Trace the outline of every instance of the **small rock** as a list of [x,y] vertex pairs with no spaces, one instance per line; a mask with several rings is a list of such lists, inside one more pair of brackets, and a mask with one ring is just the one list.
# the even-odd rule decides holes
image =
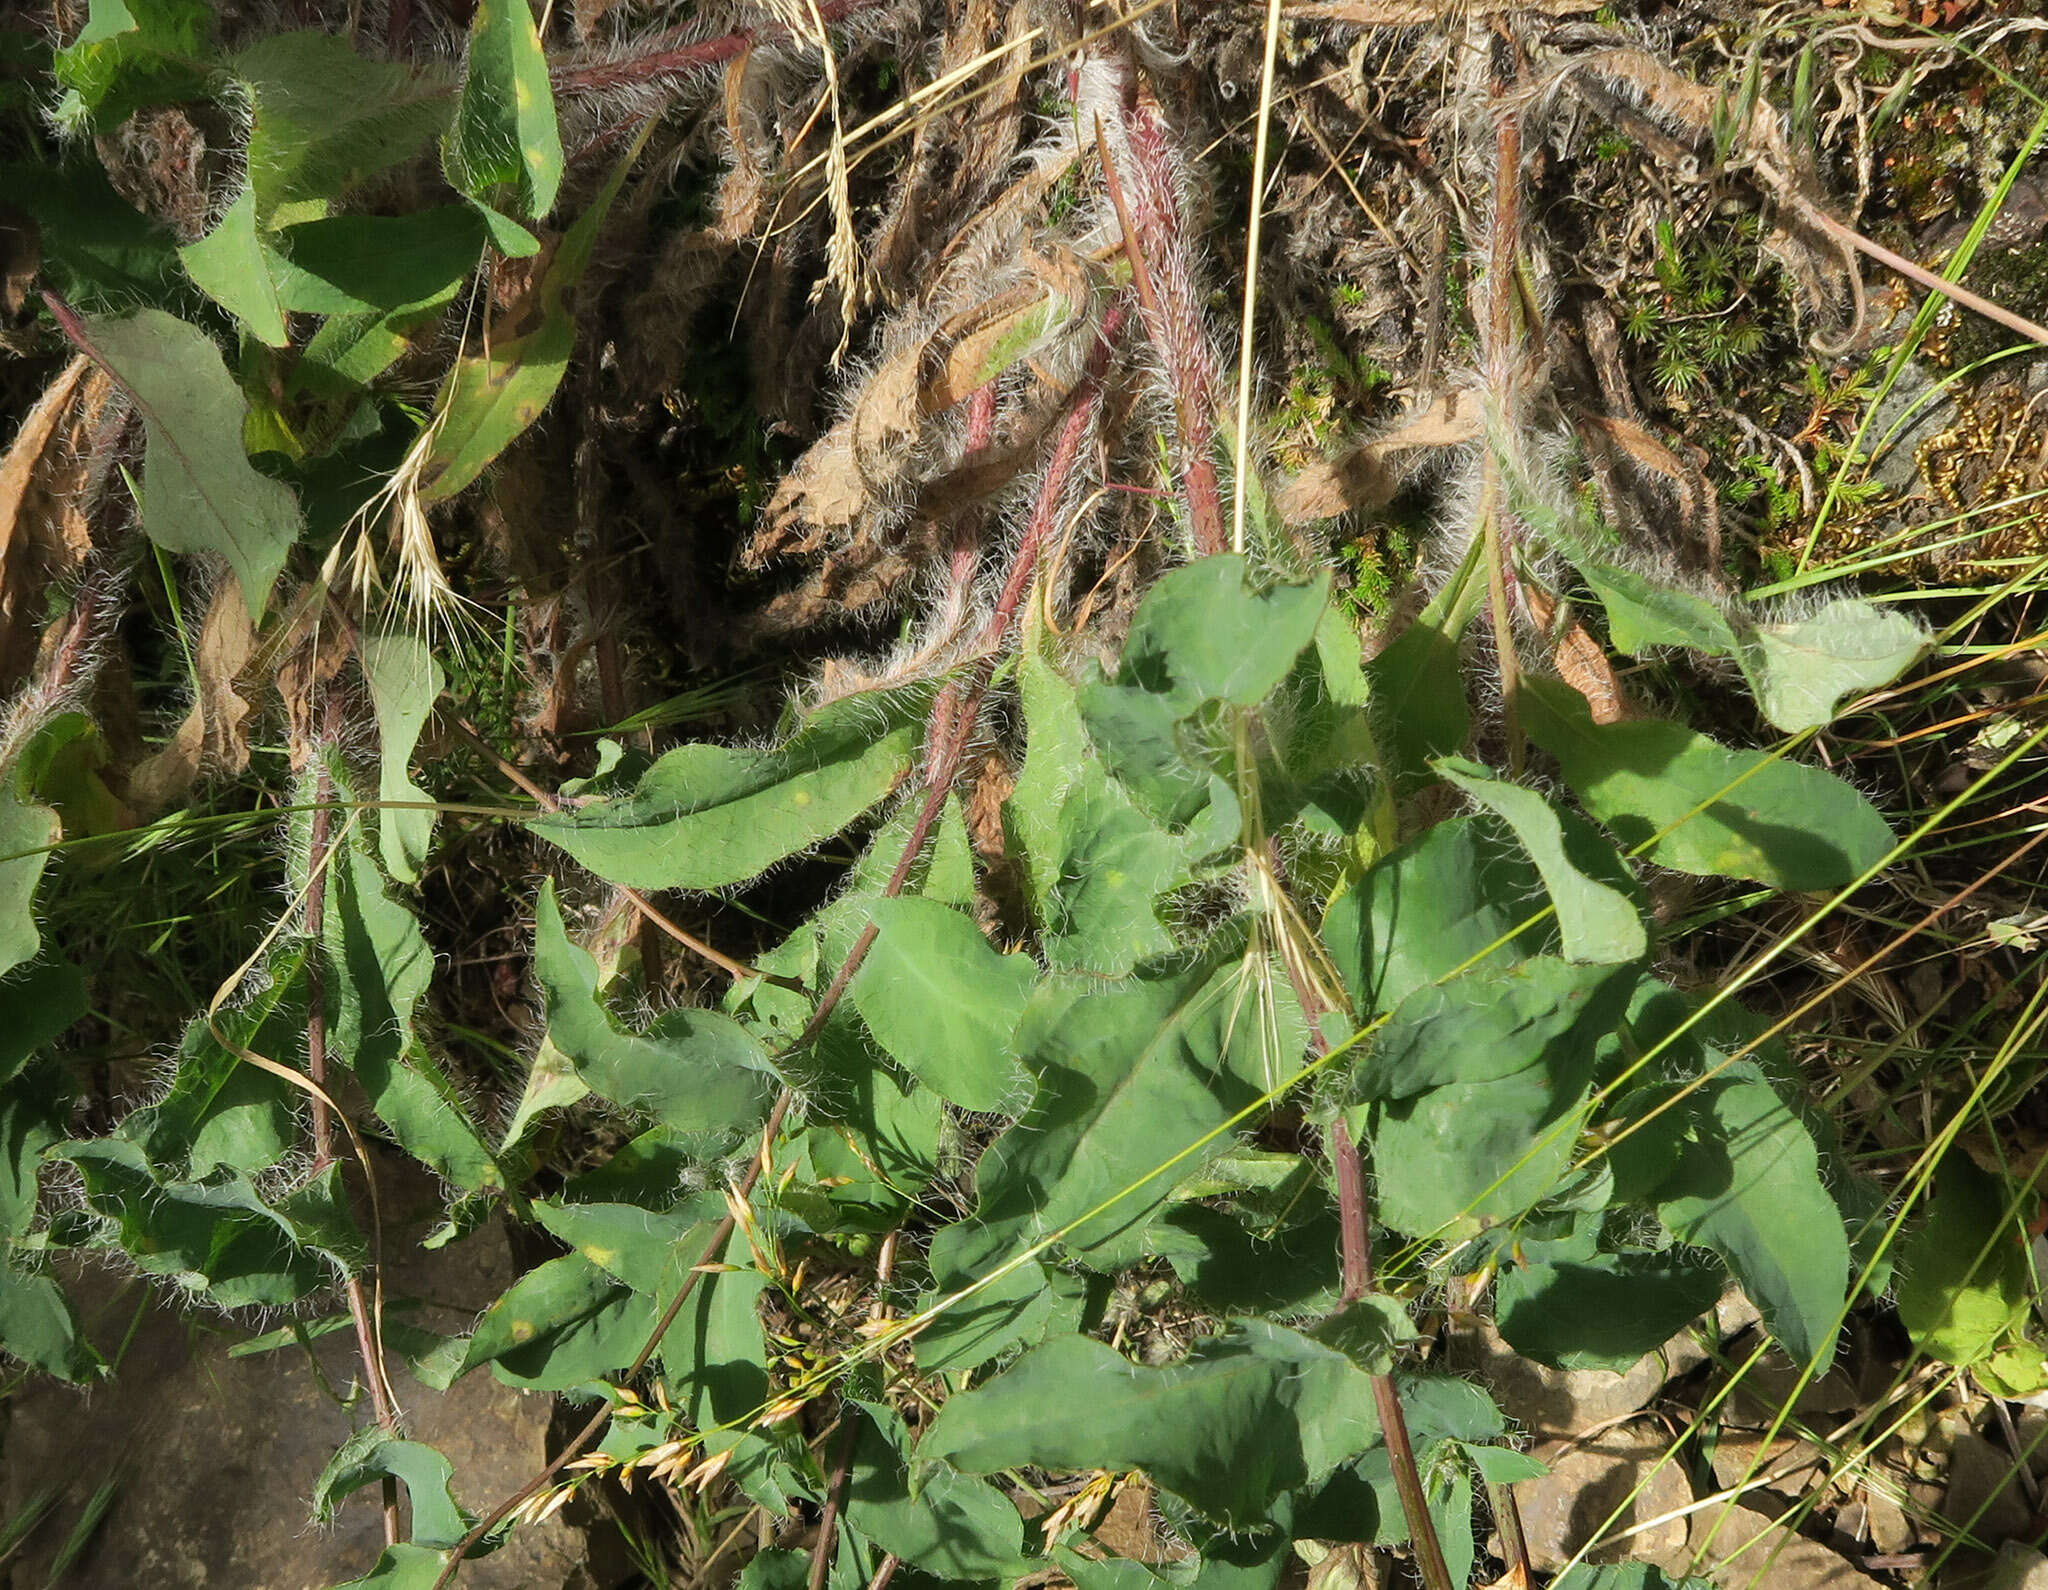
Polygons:
[[1941,1515],[1955,1528],[1966,1531],[1976,1541],[1991,1545],[2028,1532],[2033,1512],[2019,1485],[2012,1456],[2002,1448],[1971,1432],[1957,1435],[1951,1450]]
[[1919,1533],[1901,1507],[1874,1488],[1864,1490],[1866,1537],[1876,1553],[1884,1555],[1900,1555],[1912,1549],[1919,1541]]
[[2004,1546],[1994,1564],[1984,1590],[2048,1590],[2048,1558],[2034,1548],[2012,1541]]
[[[1706,1362],[1707,1354],[1690,1327],[1622,1372],[1552,1369],[1520,1356],[1504,1342],[1490,1319],[1476,1316],[1454,1336],[1450,1363],[1459,1371],[1474,1374],[1486,1384],[1504,1413],[1520,1427],[1540,1436],[1568,1438],[1646,1407],[1666,1383]],[[1715,1308],[1714,1330],[1723,1341],[1757,1321],[1757,1311],[1739,1291],[1730,1288]]]
[[[1688,1530],[1682,1511],[1694,1498],[1680,1462],[1666,1460],[1671,1440],[1660,1427],[1641,1420],[1606,1432],[1584,1445],[1537,1449],[1534,1455],[1552,1466],[1548,1476],[1516,1486],[1516,1498],[1533,1567],[1556,1571],[1597,1536],[1602,1543],[1587,1554],[1587,1560],[1599,1564],[1643,1559],[1664,1568],[1683,1565]],[[1628,1531],[1655,1519],[1665,1520],[1632,1534]]]
[[[142,1283],[106,1270],[68,1275],[67,1284],[104,1343],[129,1336],[118,1374],[85,1392],[51,1382],[31,1382],[6,1403],[6,1463],[0,1466],[0,1517],[12,1516],[45,1482],[69,1483],[57,1507],[7,1564],[16,1584],[42,1584],[51,1555],[101,1478],[119,1482],[110,1509],[67,1583],[318,1590],[369,1571],[383,1545],[375,1485],[344,1502],[330,1531],[309,1525],[307,1500],[325,1465],[359,1420],[328,1396],[300,1348],[236,1359],[227,1350],[251,1331],[178,1310],[159,1284],[159,1302],[138,1312]],[[544,1465],[552,1397],[518,1392],[478,1370],[439,1395],[417,1384],[393,1362],[393,1378],[411,1437],[440,1449],[454,1465],[457,1499],[479,1513],[518,1488]],[[558,1518],[539,1529],[518,1529],[504,1548],[464,1567],[464,1590],[555,1590],[582,1581],[583,1535]],[[434,1295],[480,1308],[510,1282],[504,1235],[494,1228],[429,1257]],[[316,1341],[320,1375],[344,1389],[360,1374],[353,1334],[343,1329]],[[388,1233],[386,1250],[405,1264],[406,1243]],[[443,1330],[468,1326],[458,1313],[432,1319]]]
[[[1710,1463],[1718,1483],[1725,1489],[1754,1486],[1783,1498],[1786,1504],[1796,1500],[1828,1469],[1824,1455],[1808,1443],[1781,1438],[1766,1447],[1760,1436],[1738,1431],[1724,1431],[1714,1444]],[[1766,1510],[1753,1498],[1745,1503],[1755,1510]]]
[[1753,1590],[1760,1585],[1775,1590],[1880,1590],[1881,1582],[1867,1575],[1842,1556],[1744,1507],[1707,1508],[1693,1518],[1691,1536],[1692,1573],[1703,1573],[1724,1590]]

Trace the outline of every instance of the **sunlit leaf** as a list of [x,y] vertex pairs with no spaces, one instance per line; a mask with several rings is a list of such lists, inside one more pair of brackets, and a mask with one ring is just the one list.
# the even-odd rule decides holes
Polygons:
[[1093,1338],[1066,1335],[1038,1347],[983,1387],[951,1398],[917,1445],[919,1464],[945,1463],[966,1474],[989,1474],[1032,1464],[1053,1469],[1138,1468],[1221,1523],[1263,1523],[1269,1503],[1281,1493],[1318,1481],[1377,1440],[1379,1428],[1368,1375],[1342,1354],[1278,1325],[1252,1319],[1203,1344],[1183,1363],[1163,1368],[1141,1368]]
[[1814,890],[1846,884],[1880,861],[1893,845],[1891,831],[1874,807],[1847,783],[1824,771],[1759,752],[1732,750],[1678,723],[1637,720],[1595,725],[1583,698],[1563,684],[1531,677],[1523,690],[1523,722],[1531,736],[1557,757],[1565,779],[1590,813],[1629,846],[1647,845],[1647,859],[1684,872],[1745,878],[1785,889]]
[[563,156],[547,62],[527,0],[479,0],[473,15],[461,95],[444,149],[446,171],[454,188],[482,201],[505,189],[517,194],[520,213],[528,217],[543,217],[552,206],[562,176]]
[[198,328],[154,309],[125,318],[92,317],[83,326],[86,351],[131,394],[147,425],[141,510],[143,529],[155,543],[173,552],[219,554],[234,568],[253,620],[260,620],[271,588],[300,530],[299,508],[289,486],[258,473],[243,450],[242,433],[247,404],[211,339]]
[[943,1098],[969,1109],[998,1112],[1019,1098],[1023,1078],[1011,1057],[1014,1032],[1039,971],[1028,954],[998,954],[967,915],[934,901],[901,897],[875,900],[868,911],[879,933],[850,991],[857,1009],[882,1048]]

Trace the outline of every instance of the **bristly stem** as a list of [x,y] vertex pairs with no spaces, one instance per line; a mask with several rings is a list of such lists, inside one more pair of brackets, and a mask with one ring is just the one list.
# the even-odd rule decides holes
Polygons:
[[1133,165],[1128,196],[1102,126],[1097,126],[1097,145],[1105,183],[1117,216],[1147,332],[1164,361],[1175,414],[1183,496],[1196,552],[1206,556],[1228,550],[1214,453],[1216,385],[1215,362],[1188,263],[1175,164],[1179,157],[1155,104],[1139,100],[1123,114],[1121,131]]
[[[1483,362],[1494,408],[1493,423],[1496,430],[1515,425],[1523,351],[1517,346],[1516,277],[1520,209],[1521,121],[1518,111],[1503,112],[1497,125],[1493,213],[1488,254]],[[1504,504],[1497,435],[1489,438],[1481,459],[1480,531],[1488,577],[1489,606],[1502,694],[1503,725],[1511,773],[1521,775],[1525,754],[1519,719],[1520,671],[1513,617],[1514,592],[1512,519]]]
[[[326,757],[346,727],[341,693],[330,686],[324,689],[322,742],[316,755],[315,807],[310,820],[307,886],[304,899],[304,928],[310,947],[306,959],[307,1014],[306,1027],[307,1074],[311,1082],[311,1134],[316,1176],[335,1162],[333,1114],[329,1107],[324,931],[324,913],[336,791]],[[366,1384],[377,1423],[390,1436],[399,1433],[394,1399],[390,1390],[372,1307],[361,1272],[349,1275],[344,1286]],[[395,1476],[383,1476],[381,1502],[385,1544],[396,1545],[405,1538]]]
[[[643,85],[737,60],[757,47],[774,45],[802,37],[801,31],[773,19],[759,25],[689,44],[677,44],[623,60],[559,67],[551,73],[551,85],[557,93],[592,93]],[[831,24],[856,11],[877,4],[880,0],[819,0],[811,12],[821,24]]]

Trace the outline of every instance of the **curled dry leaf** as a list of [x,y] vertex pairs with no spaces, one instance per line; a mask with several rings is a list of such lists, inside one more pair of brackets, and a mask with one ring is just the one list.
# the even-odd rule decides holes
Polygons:
[[[1524,583],[1521,589],[1532,620],[1547,640],[1553,665],[1561,679],[1587,701],[1594,723],[1603,725],[1618,722],[1634,715],[1608,655],[1581,622],[1541,587]],[[1557,624],[1561,613],[1564,620],[1561,630]]]
[[35,656],[42,595],[50,580],[75,574],[92,548],[82,500],[89,464],[79,440],[93,429],[112,389],[111,380],[81,355],[66,366],[28,414],[0,463],[0,690],[7,690],[24,677]]
[[231,575],[218,587],[207,610],[193,654],[195,693],[189,710],[166,746],[137,764],[129,780],[130,803],[145,814],[159,812],[188,792],[208,766],[226,774],[239,774],[250,762],[246,723],[252,708],[236,688],[255,652],[257,636],[238,584]]
[[1275,493],[1275,503],[1285,523],[1296,525],[1337,517],[1351,511],[1382,506],[1393,499],[1413,461],[1395,461],[1400,453],[1462,445],[1479,436],[1480,409],[1471,392],[1453,390],[1442,394],[1391,431],[1301,471]]

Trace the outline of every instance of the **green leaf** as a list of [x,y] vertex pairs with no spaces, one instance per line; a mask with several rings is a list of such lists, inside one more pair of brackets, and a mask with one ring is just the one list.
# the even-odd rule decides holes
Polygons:
[[330,1043],[333,1053],[351,1069],[376,1114],[405,1151],[465,1192],[503,1188],[505,1176],[444,1073],[424,1051],[414,1031],[414,1012],[433,979],[433,953],[411,911],[387,895],[381,875],[360,834],[347,837],[330,864],[323,925]]
[[730,1017],[708,1009],[678,1008],[664,1013],[644,1035],[619,1030],[599,999],[596,961],[567,937],[551,881],[543,885],[537,908],[535,968],[545,996],[549,1037],[593,1092],[622,1105],[647,1108],[665,1125],[684,1131],[729,1131],[749,1128],[763,1116],[775,1082],[764,1048]]
[[1334,900],[1323,924],[1323,939],[1361,1017],[1391,1010],[1424,986],[1463,970],[1503,969],[1545,948],[1543,929],[1523,927],[1538,915],[1539,876],[1524,856],[1496,842],[1469,818],[1453,818],[1438,823],[1373,866],[1359,884]]
[[[407,633],[364,636],[358,649],[378,726],[380,755],[379,801],[429,803],[433,797],[409,779],[409,762],[421,732],[447,681],[427,642]],[[399,810],[386,803],[379,812],[380,851],[386,869],[398,881],[416,883],[429,848],[437,816],[432,810]]]
[[1155,816],[1179,826],[1191,820],[1208,800],[1216,706],[1254,707],[1287,677],[1300,653],[1313,642],[1330,585],[1326,574],[1308,583],[1253,589],[1243,557],[1218,554],[1171,571],[1157,580],[1137,607],[1116,673],[1083,685],[1078,700],[1092,740],[1108,767]]
[[73,45],[55,52],[51,66],[55,80],[69,91],[59,109],[59,120],[108,130],[145,106],[202,96],[206,76],[199,60],[213,20],[213,8],[202,0],[92,0],[86,25]]
[[75,1384],[85,1383],[101,1365],[100,1357],[80,1334],[72,1307],[55,1281],[47,1275],[21,1272],[0,1259],[0,1350],[36,1370]]
[[1808,617],[1751,626],[1740,659],[1766,719],[1783,732],[1794,733],[1831,723],[1844,696],[1864,694],[1890,684],[1916,662],[1929,641],[1921,627],[1898,608],[1882,608],[1860,599],[1836,598]]
[[700,744],[680,747],[654,762],[631,794],[534,819],[530,828],[608,881],[642,889],[716,889],[749,880],[776,863],[831,837],[882,799],[907,769],[915,736],[898,703],[885,702],[881,722],[855,697],[823,709],[783,746],[767,751]]
[[977,1272],[1030,1240],[1075,1223],[1063,1242],[1094,1269],[1113,1269],[1140,1256],[1143,1226],[1171,1195],[1167,1161],[1228,1121],[1234,1111],[1299,1066],[1306,1033],[1282,973],[1247,956],[1235,935],[1223,933],[1207,957],[1190,967],[1144,973],[1119,987],[1076,995],[1072,989],[1042,985],[1019,1026],[1019,1047],[1036,1088],[1021,1121],[987,1150],[978,1166],[978,1252],[959,1260]]
[[1038,968],[1027,953],[999,954],[967,915],[931,900],[899,896],[874,900],[868,912],[879,933],[850,991],[856,1008],[881,1047],[942,1098],[968,1109],[998,1113],[1014,1102],[1022,1078],[1010,1057],[1014,1032],[1037,977]]
[[[470,484],[504,449],[540,417],[564,376],[574,346],[573,291],[581,279],[607,215],[654,124],[650,120],[614,167],[604,187],[562,239],[529,301],[492,328],[482,351],[462,355],[449,370],[436,401],[431,446],[420,472],[420,502],[428,506],[450,499]],[[502,0],[502,4],[524,8],[526,0]]]
[[1796,733],[1828,724],[1843,696],[1878,689],[1903,673],[1925,649],[1926,633],[1904,613],[1854,598],[1835,598],[1807,617],[1764,623],[1738,604],[1726,611],[1710,599],[1615,566],[1582,559],[1578,567],[1605,604],[1615,645],[1635,656],[1656,646],[1686,646],[1713,656],[1733,656],[1742,669],[1768,722],[1785,733]]
[[1556,756],[1565,779],[1594,818],[1658,865],[1696,874],[1738,877],[1785,889],[1814,890],[1846,884],[1882,860],[1893,844],[1890,830],[1874,807],[1845,782],[1823,771],[1756,752],[1731,750],[1676,723],[1635,720],[1596,726],[1582,697],[1559,682],[1532,677],[1524,683],[1522,717],[1529,734]]
[[147,425],[141,511],[143,528],[153,542],[175,553],[216,553],[226,558],[238,578],[253,620],[260,621],[271,588],[301,527],[298,506],[290,488],[257,472],[243,450],[241,436],[247,405],[212,340],[198,328],[154,309],[123,319],[92,317],[83,326],[83,349],[131,394]]
[[589,1261],[637,1291],[653,1296],[677,1285],[697,1261],[712,1232],[727,1210],[722,1198],[715,1193],[694,1195],[666,1212],[626,1203],[596,1203],[535,1200],[532,1209],[542,1226]]
[[502,1379],[528,1389],[561,1390],[612,1373],[631,1363],[652,1329],[653,1300],[635,1292],[578,1253],[546,1261],[522,1277],[488,1308],[472,1334],[457,1374],[465,1374],[485,1362],[496,1365]]
[[284,228],[275,237],[286,256],[276,274],[281,305],[290,311],[333,315],[420,310],[445,303],[477,267],[487,235],[475,211],[467,205],[441,205],[400,216],[351,215],[309,221]]
[[341,1193],[338,1161],[276,1203],[267,1202],[248,1178],[223,1170],[196,1181],[158,1180],[139,1145],[118,1137],[56,1144],[50,1155],[78,1166],[86,1208],[111,1222],[113,1235],[140,1271],[169,1277],[190,1291],[203,1291],[222,1307],[287,1305],[332,1280],[335,1268],[349,1273],[361,1266],[366,1254]]
[[131,1113],[121,1124],[120,1134],[142,1144],[153,1166],[190,1178],[204,1177],[221,1167],[252,1177],[269,1169],[293,1146],[298,1134],[295,1110],[301,1096],[283,1081],[244,1061],[238,1051],[247,1050],[283,1062],[297,1059],[305,1041],[306,999],[302,953],[294,952],[273,957],[266,986],[244,1005],[190,1021],[181,1042],[171,1086],[158,1102]]
[[36,163],[0,164],[0,188],[11,205],[30,216],[40,226],[42,261],[41,278],[75,308],[126,311],[144,303],[161,307],[182,293],[182,283],[175,287],[178,240],[162,225],[137,210],[113,188],[89,144],[83,153]]
[[0,773],[0,977],[36,959],[42,944],[34,913],[35,893],[49,857],[49,848],[61,840],[61,822],[55,810],[17,795],[13,768]]
[[1472,733],[1458,640],[1443,629],[1418,620],[1367,664],[1374,705],[1388,727],[1383,746],[1392,775],[1404,790],[1428,781],[1430,758],[1461,753]]
[[337,1586],[333,1590],[431,1590],[449,1561],[451,1551],[411,1543],[403,1543],[385,1548],[370,1573]]
[[1220,1523],[1245,1527],[1263,1522],[1273,1500],[1288,1491],[1320,1481],[1379,1437],[1370,1377],[1342,1354],[1266,1320],[1249,1320],[1198,1346],[1185,1362],[1165,1368],[1141,1368],[1093,1338],[1066,1335],[1038,1347],[983,1387],[950,1398],[916,1448],[919,1465],[945,1463],[964,1473],[987,1474],[1034,1464],[1051,1469],[1137,1468]]
[[[1563,1063],[1555,1046],[1590,1025],[1598,1030],[1619,1006],[1614,994],[1624,996],[1633,981],[1608,966],[1574,964],[1541,954],[1502,969],[1490,967],[1416,990],[1396,1007],[1375,1038],[1370,1054],[1352,1071],[1353,1096],[1364,1099],[1405,1099],[1446,1084],[1495,1082],[1529,1068]],[[1573,1047],[1590,1050],[1590,1042],[1578,1042]]]
[[1622,1372],[1713,1306],[1722,1288],[1719,1270],[1669,1254],[1601,1254],[1589,1262],[1533,1263],[1504,1268],[1495,1284],[1494,1311],[1502,1335],[1519,1354],[1558,1369]]
[[1517,1218],[1545,1198],[1569,1166],[1577,1135],[1571,1119],[1582,1110],[1590,1086],[1593,1061],[1590,1043],[1553,1044],[1547,1061],[1492,1080],[1450,1083],[1409,1099],[1354,1108],[1346,1113],[1355,1134],[1369,1145],[1379,1180],[1379,1208],[1387,1223],[1414,1237],[1474,1235],[1486,1223]]
[[1846,1306],[1850,1255],[1841,1216],[1822,1179],[1819,1155],[1810,1133],[1752,1062],[1732,1062],[1701,1088],[1693,1138],[1682,1145],[1677,1170],[1656,1194],[1658,1216],[1676,1240],[1708,1247],[1721,1254],[1763,1314],[1765,1324],[1801,1365],[1832,1361],[1836,1324]]
[[479,0],[472,20],[466,69],[459,104],[443,151],[450,185],[480,201],[491,201],[501,187],[517,193],[520,213],[529,218],[543,217],[552,206],[563,172],[563,157],[547,63],[527,0]]
[[880,1548],[925,1573],[947,1580],[1012,1580],[1033,1570],[1025,1555],[1022,1522],[1015,1506],[993,1484],[941,1468],[928,1472],[914,1496],[910,1484],[910,1439],[901,1417],[885,1403],[857,1402],[859,1428],[853,1449],[845,1505],[849,1522]]
[[259,238],[255,217],[255,195],[246,187],[206,237],[178,251],[187,274],[208,296],[242,323],[249,333],[270,347],[283,348],[290,342],[273,268],[275,256]]
[[247,87],[253,117],[246,156],[257,224],[267,229],[317,218],[356,184],[412,156],[448,123],[453,101],[446,87],[399,64],[363,58],[340,34],[304,30],[262,37],[227,59],[225,68]]
[[1942,1159],[1926,1220],[1903,1244],[1896,1295],[1899,1314],[1917,1350],[1937,1361],[1967,1368],[1987,1358],[2024,1324],[2035,1297],[2023,1225],[2002,1181],[1977,1167],[1963,1150],[1951,1148]]
[[405,1484],[410,1505],[412,1539],[418,1546],[449,1549],[462,1541],[470,1525],[450,1491],[454,1470],[448,1459],[431,1446],[394,1437],[380,1426],[372,1425],[359,1430],[337,1451],[315,1483],[311,1507],[314,1523],[330,1527],[339,1504],[354,1492],[389,1475]]
[[1182,844],[1158,828],[1128,797],[1089,748],[1074,689],[1043,654],[1033,625],[1020,661],[1019,687],[1027,736],[1026,753],[1015,788],[1004,807],[1005,832],[1025,863],[1025,880],[1049,965],[1057,969],[1086,971],[1106,976],[1125,976],[1138,961],[1168,952],[1173,945],[1153,906],[1158,895],[1189,880]]
[[[90,1007],[83,971],[68,962],[53,960],[30,964],[25,971],[0,983],[0,1087],[12,1082],[36,1054],[87,1013]],[[5,847],[4,829],[0,829],[0,847]],[[0,882],[5,880],[5,868],[0,866]]]
[[1638,572],[1588,558],[1576,560],[1580,571],[1606,608],[1613,645],[1634,656],[1656,647],[1688,647],[1715,656],[1733,655],[1740,646],[1735,626],[1717,602],[1673,585],[1658,582]]
[[1639,892],[1625,865],[1586,823],[1532,791],[1497,777],[1479,764],[1460,758],[1441,758],[1434,764],[1439,774],[1509,823],[1539,870],[1556,910],[1565,957],[1588,964],[1639,960],[1647,951],[1647,937],[1636,896]]

